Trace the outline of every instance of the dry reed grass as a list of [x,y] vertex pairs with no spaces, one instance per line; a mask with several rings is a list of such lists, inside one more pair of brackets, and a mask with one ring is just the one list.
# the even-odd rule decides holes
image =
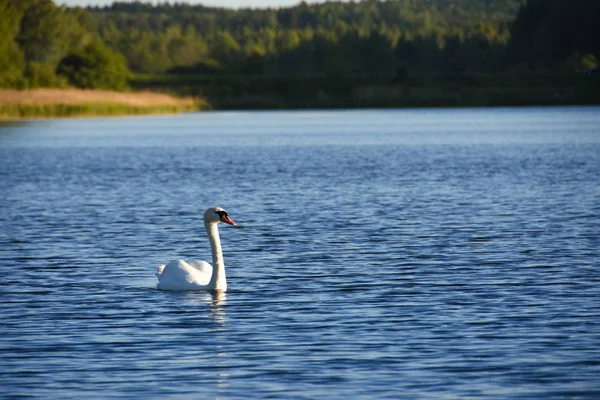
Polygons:
[[149,107],[161,105],[180,106],[184,107],[189,106],[194,106],[198,100],[191,98],[178,98],[170,96],[166,94],[151,92],[139,92],[129,93],[98,90],[66,89],[51,89],[43,88],[39,89],[21,91],[8,89],[0,89],[0,104],[29,105],[56,104],[106,103],[116,103],[140,107]]
[[149,92],[116,92],[100,90],[60,89],[44,89],[38,89],[21,91],[9,89],[0,89],[0,119],[48,117],[92,116],[129,115],[166,113],[175,113],[210,108],[209,104],[203,99],[187,97],[180,98],[161,93]]

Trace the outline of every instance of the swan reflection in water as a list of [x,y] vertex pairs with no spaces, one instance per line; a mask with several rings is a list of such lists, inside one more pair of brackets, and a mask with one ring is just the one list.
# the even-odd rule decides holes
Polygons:
[[[208,293],[214,322],[213,332],[218,343],[223,343],[227,340],[225,335],[227,331],[227,321],[225,307],[226,309],[226,293],[221,291]],[[229,373],[227,371],[227,354],[222,344],[217,344],[216,349],[217,372],[217,385],[218,389],[226,389],[228,386]]]
[[[217,385],[216,389],[218,392],[226,390],[229,385],[229,366],[227,361],[228,357],[224,344],[227,339],[226,335],[228,330],[227,324],[228,322],[226,310],[227,300],[226,292],[218,291],[211,292],[207,291],[189,291],[185,293],[185,306],[199,311],[203,309],[207,316],[210,311],[212,323],[210,328],[210,332],[205,336],[210,336],[210,342],[212,342],[210,348],[213,353],[212,358],[213,359],[211,367],[216,373],[215,380]],[[205,373],[207,366],[204,364],[196,366]],[[207,343],[203,343],[204,347],[208,350]]]
[[226,293],[221,291],[210,292],[208,291],[189,291],[185,293],[185,298],[184,303],[186,307],[198,308],[200,306],[205,305],[211,313],[214,324],[211,331],[215,333],[224,332],[226,329],[226,324],[227,322],[225,308],[227,301]]

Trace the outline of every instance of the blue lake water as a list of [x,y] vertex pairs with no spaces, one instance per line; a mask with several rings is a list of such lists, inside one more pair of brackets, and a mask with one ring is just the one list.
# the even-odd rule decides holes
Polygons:
[[[291,398],[295,399],[400,398],[600,398],[600,107],[564,108],[522,108],[267,112],[211,112],[170,116],[32,121],[0,124],[0,396],[52,398]],[[211,260],[202,218],[205,207],[222,205],[242,228],[220,227],[229,289],[223,296],[205,292],[167,292],[156,290],[155,267],[174,258]]]

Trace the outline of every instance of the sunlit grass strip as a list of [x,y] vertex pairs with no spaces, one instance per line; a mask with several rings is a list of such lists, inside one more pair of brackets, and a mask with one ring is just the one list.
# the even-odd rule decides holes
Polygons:
[[174,97],[159,93],[144,92],[140,93],[127,93],[68,89],[64,90],[50,89],[39,89],[28,91],[0,90],[0,118],[7,119],[32,118],[70,117],[81,116],[114,116],[152,114],[175,113],[211,108],[204,99]]
[[0,117],[7,118],[25,118],[48,117],[101,116],[138,115],[145,114],[177,113],[187,111],[197,110],[197,108],[191,107],[184,107],[176,105],[163,105],[137,106],[115,103],[87,103],[83,104],[0,104]]

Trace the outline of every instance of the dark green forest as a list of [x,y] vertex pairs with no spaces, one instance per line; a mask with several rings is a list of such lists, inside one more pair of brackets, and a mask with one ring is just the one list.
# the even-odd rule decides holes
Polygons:
[[180,94],[204,96],[217,108],[336,107],[369,106],[549,104],[587,104],[600,102],[598,78],[594,68],[600,55],[600,1],[593,0],[371,0],[314,4],[300,3],[294,7],[275,9],[228,9],[174,2],[161,4],[116,2],[106,7],[73,8],[58,6],[51,0],[0,0],[0,86],[24,89],[47,86],[113,89],[117,90],[140,89],[167,90]]

